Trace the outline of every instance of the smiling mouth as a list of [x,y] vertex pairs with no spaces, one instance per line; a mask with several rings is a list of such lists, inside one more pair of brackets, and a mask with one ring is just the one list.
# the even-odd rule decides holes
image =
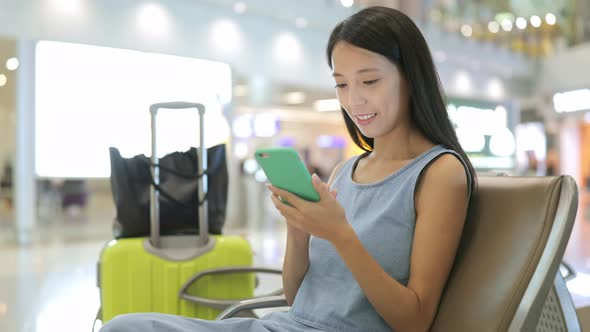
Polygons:
[[371,119],[377,115],[377,113],[373,113],[371,114],[355,115],[355,117],[359,120],[363,121],[367,121],[367,120]]

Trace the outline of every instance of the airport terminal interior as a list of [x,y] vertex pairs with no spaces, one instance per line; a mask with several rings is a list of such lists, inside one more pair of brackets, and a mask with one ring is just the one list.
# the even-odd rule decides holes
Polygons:
[[[116,217],[121,213],[114,194],[122,195],[127,182],[115,187],[114,147],[124,159],[139,155],[152,156],[150,104],[177,101],[198,102],[205,106],[203,144],[210,152],[223,143],[222,162],[209,155],[208,166],[220,173],[207,173],[210,182],[208,197],[222,212],[209,212],[209,218],[217,217],[221,234],[247,240],[253,251],[252,266],[281,269],[286,248],[287,225],[272,203],[267,178],[253,154],[258,148],[287,147],[295,149],[309,170],[326,182],[336,164],[362,153],[349,136],[336,95],[332,73],[326,61],[325,49],[332,27],[349,16],[371,6],[394,7],[412,18],[426,39],[446,97],[447,110],[460,143],[479,176],[537,177],[567,175],[577,182],[577,212],[558,273],[563,274],[581,325],[590,331],[590,74],[590,0],[171,0],[93,1],[88,0],[1,0],[0,11],[0,332],[99,331],[102,321],[96,319],[102,296],[97,285],[102,251],[124,232]],[[199,121],[193,109],[158,113],[157,155],[161,158],[201,145]],[[280,275],[259,274],[254,294],[266,294],[282,287]],[[255,309],[257,315],[283,309]],[[144,218],[146,230],[150,221]]]

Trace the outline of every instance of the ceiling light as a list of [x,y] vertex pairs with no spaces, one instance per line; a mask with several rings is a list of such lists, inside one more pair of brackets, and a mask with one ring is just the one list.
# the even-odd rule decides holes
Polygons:
[[461,70],[457,72],[456,71],[454,81],[455,79],[455,87],[457,91],[463,94],[469,94],[472,90],[472,84],[473,86],[472,80],[470,74],[466,71]]
[[461,33],[466,37],[471,37],[472,35],[472,27],[469,25],[466,24],[461,27]]
[[163,7],[158,4],[152,3],[145,5],[139,9],[137,18],[137,22],[140,28],[146,33],[150,35],[162,35],[166,33],[169,27],[169,17],[166,11]]
[[254,174],[259,168],[258,164],[255,159],[248,159],[244,162],[243,167],[243,169],[246,174]]
[[307,27],[308,23],[307,19],[306,19],[303,17],[299,17],[295,19],[295,24],[297,28],[303,28]]
[[253,130],[252,126],[253,116],[250,114],[242,114],[244,115],[239,115],[235,117],[232,123],[232,130],[235,136],[239,138],[250,138],[253,134]]
[[235,144],[234,151],[234,155],[239,159],[243,159],[247,157],[249,152],[249,148],[246,142],[239,142]]
[[211,30],[210,41],[214,46],[214,48],[224,53],[229,54],[235,54],[241,49],[242,45],[240,29],[234,21],[229,19],[220,19],[212,23]]
[[550,25],[555,25],[556,21],[556,16],[554,14],[550,13],[547,13],[545,17],[545,21]]
[[253,127],[254,135],[258,137],[273,137],[278,133],[280,126],[279,120],[277,115],[268,113],[261,114],[255,114],[253,121]]
[[513,26],[513,25],[512,21],[508,19],[503,19],[501,25],[503,30],[508,32],[512,30]]
[[493,99],[500,99],[504,98],[505,92],[503,82],[496,78],[493,78],[488,81],[487,88],[487,92],[489,97]]
[[336,111],[341,109],[341,105],[337,99],[325,99],[321,100],[316,100],[313,105],[314,109],[320,112],[332,111]]
[[0,74],[0,87],[4,86],[7,82],[7,79],[5,75],[4,74]]
[[535,15],[531,17],[530,20],[532,26],[537,28],[540,27],[540,26],[542,22],[540,17],[536,15]]
[[590,89],[582,89],[578,90],[570,91],[560,93],[556,93],[553,98],[554,107],[558,113],[574,112],[579,111],[586,110],[590,110]]
[[496,33],[499,31],[499,27],[500,28],[498,23],[494,21],[490,21],[488,25],[488,30],[492,33]]
[[305,102],[306,98],[306,96],[304,92],[297,91],[295,92],[290,92],[285,94],[284,97],[284,101],[286,104],[293,105],[301,104]]
[[15,70],[18,68],[19,64],[19,62],[17,58],[14,57],[9,59],[6,62],[6,68],[11,71]]
[[350,7],[354,4],[354,0],[340,0],[341,4],[345,7]]
[[48,2],[52,10],[59,14],[68,16],[73,17],[80,16],[83,10],[83,2],[78,0],[50,0]]
[[239,1],[234,4],[233,9],[235,13],[242,14],[247,10],[247,5],[243,2]]
[[516,26],[520,29],[522,30],[526,28],[527,26],[527,21],[526,19],[522,17],[518,17],[516,20]]
[[297,37],[293,34],[289,33],[282,33],[275,39],[273,52],[276,58],[282,63],[287,64],[291,64],[296,63],[302,59],[303,55],[303,51],[301,43]]

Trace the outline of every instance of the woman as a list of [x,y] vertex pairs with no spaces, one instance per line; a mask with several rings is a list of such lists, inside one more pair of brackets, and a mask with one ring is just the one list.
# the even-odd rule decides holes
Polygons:
[[[354,142],[366,152],[337,166],[326,185],[314,174],[313,182],[322,199],[316,203],[306,202],[289,193],[270,186],[273,203],[285,218],[288,226],[287,245],[283,269],[284,292],[291,307],[288,313],[276,312],[259,319],[237,318],[213,322],[156,314],[139,314],[122,316],[105,325],[105,331],[427,331],[434,319],[443,289],[452,266],[463,228],[470,196],[475,186],[475,173],[459,143],[446,111],[444,98],[429,50],[421,33],[409,18],[397,10],[383,7],[371,7],[358,12],[336,26],[328,42],[327,55],[334,76],[336,92],[347,128]],[[290,202],[293,206],[282,203],[280,196]]]

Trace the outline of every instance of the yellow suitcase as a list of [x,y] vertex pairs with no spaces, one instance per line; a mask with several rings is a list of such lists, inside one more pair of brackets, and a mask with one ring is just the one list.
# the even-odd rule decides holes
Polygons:
[[[199,235],[160,236],[159,225],[159,194],[155,186],[152,185],[150,203],[150,238],[129,238],[114,240],[108,243],[101,252],[97,270],[97,281],[100,292],[101,307],[98,312],[97,319],[106,322],[120,314],[139,312],[156,312],[174,314],[205,319],[213,319],[229,305],[254,296],[255,280],[254,272],[280,273],[280,269],[252,268],[253,254],[249,243],[243,238],[236,236],[209,236],[206,215],[207,208],[205,199],[199,207]],[[199,112],[200,124],[200,142],[204,141],[204,128],[203,124],[204,106],[200,104],[180,102],[154,104],[150,108],[152,123],[152,174],[155,184],[159,184],[158,160],[156,151],[156,116],[159,108],[170,109],[196,108]],[[202,144],[199,150],[200,155],[199,174],[203,174],[199,187],[199,198],[206,197],[206,186],[202,186],[207,176],[202,172],[206,167],[206,152]]]
[[[103,249],[98,267],[98,279],[102,309],[101,319],[104,323],[119,314],[137,312],[157,312],[209,319],[214,319],[224,307],[238,300],[253,297],[255,282],[253,273],[207,274],[195,282],[191,280],[200,272],[214,272],[219,270],[232,271],[228,267],[248,267],[252,265],[252,252],[247,241],[239,236],[210,236],[207,247],[188,249],[188,245],[195,242],[195,236],[169,236],[160,238],[163,248],[154,248],[147,238],[133,238],[113,240]],[[210,299],[210,305],[198,304],[198,298]],[[235,300],[233,301],[214,301],[216,300]],[[237,268],[237,272],[244,270]]]

